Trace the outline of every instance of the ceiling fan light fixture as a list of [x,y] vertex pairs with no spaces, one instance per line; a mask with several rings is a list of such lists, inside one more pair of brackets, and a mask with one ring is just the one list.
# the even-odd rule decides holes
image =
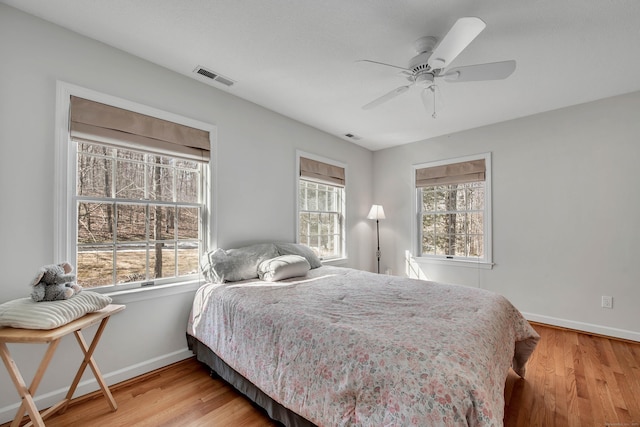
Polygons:
[[426,88],[434,84],[434,75],[431,73],[425,73],[427,72],[419,74],[415,78],[415,83]]
[[431,113],[432,118],[437,118],[437,113],[441,111],[444,107],[444,102],[441,94],[440,89],[437,85],[433,84],[431,86],[427,87],[422,91],[421,96],[422,101],[425,108],[427,112]]

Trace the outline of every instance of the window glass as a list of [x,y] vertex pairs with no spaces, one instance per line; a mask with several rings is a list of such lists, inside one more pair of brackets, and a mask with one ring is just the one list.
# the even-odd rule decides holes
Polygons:
[[484,225],[484,182],[479,182],[419,188],[422,210],[420,214],[422,218],[422,255],[433,255],[482,258],[484,257],[483,247],[477,244],[482,241]]
[[77,282],[85,288],[171,278],[177,279],[198,274],[198,261],[202,246],[202,212],[204,208],[202,190],[203,171],[204,163],[123,148],[81,142],[76,144],[77,164],[75,194],[77,220],[76,263]]
[[321,259],[339,258],[343,256],[343,235],[344,231],[343,222],[343,214],[344,188],[340,186],[335,186],[304,179],[299,179],[299,197],[298,201],[299,229],[298,242],[311,247]]

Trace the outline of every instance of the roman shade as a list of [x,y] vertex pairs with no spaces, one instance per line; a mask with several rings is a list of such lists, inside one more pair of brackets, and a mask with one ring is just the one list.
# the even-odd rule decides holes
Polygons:
[[306,178],[314,181],[318,181],[328,183],[332,185],[345,186],[345,168],[318,161],[302,157],[300,157],[300,177]]
[[169,121],[112,106],[71,95],[70,112],[70,134],[74,140],[94,142],[120,146],[124,144],[140,149],[150,149],[157,152],[203,161],[208,161],[210,156],[210,145],[209,132]]
[[416,170],[416,188],[440,185],[450,185],[471,182],[484,181],[486,174],[485,159],[480,159],[419,169]]

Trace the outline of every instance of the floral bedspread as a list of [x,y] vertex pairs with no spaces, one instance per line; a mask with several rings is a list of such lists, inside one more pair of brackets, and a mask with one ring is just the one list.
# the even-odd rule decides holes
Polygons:
[[188,326],[188,333],[206,344],[229,365],[279,403],[320,426],[499,426],[503,424],[505,382],[510,366],[522,376],[527,360],[540,337],[506,298],[485,290],[369,273],[351,269],[325,266],[310,271],[306,277],[271,283],[257,280],[231,283],[203,285],[197,292]]

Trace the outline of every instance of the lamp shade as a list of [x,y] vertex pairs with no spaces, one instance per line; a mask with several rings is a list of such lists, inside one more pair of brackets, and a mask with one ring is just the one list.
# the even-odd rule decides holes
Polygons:
[[385,219],[385,215],[384,213],[383,206],[381,205],[372,205],[372,206],[369,213],[367,217],[367,219],[374,219],[378,220],[381,219]]

